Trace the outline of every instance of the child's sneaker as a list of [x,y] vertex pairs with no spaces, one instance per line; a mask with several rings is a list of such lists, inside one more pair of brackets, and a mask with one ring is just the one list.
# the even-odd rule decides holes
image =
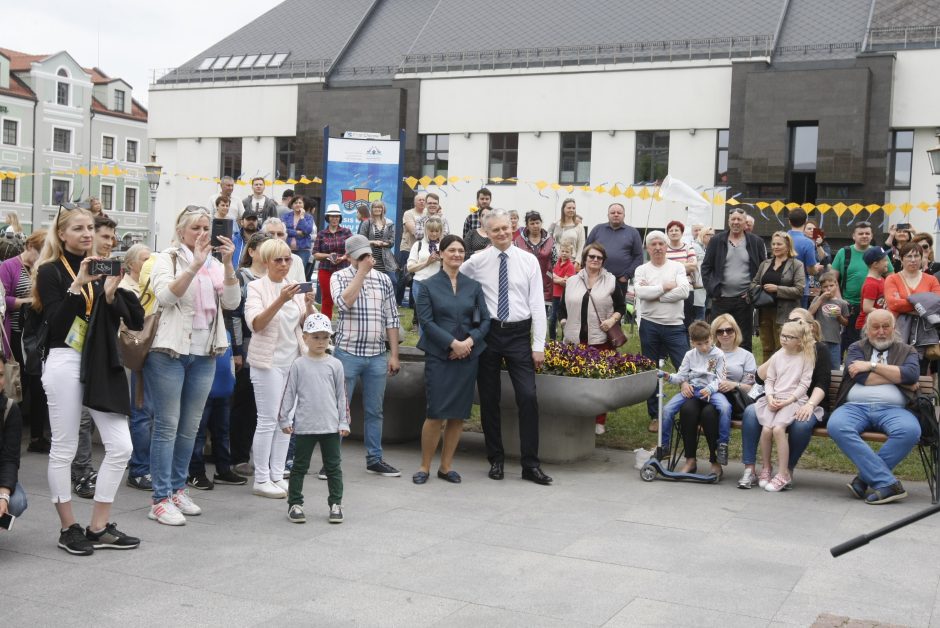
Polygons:
[[790,484],[790,480],[778,473],[764,486],[764,490],[770,492],[778,492],[786,489],[786,487]]
[[728,443],[719,443],[717,447],[716,458],[719,465],[726,466],[728,463]]
[[773,471],[771,467],[762,468],[758,477],[758,486],[762,489],[766,487],[771,480],[773,475]]
[[338,524],[343,522],[343,514],[342,509],[340,504],[333,504],[331,508],[328,521],[332,524]]
[[295,504],[290,506],[288,514],[288,520],[294,523],[305,523],[306,521],[304,510],[300,504]]

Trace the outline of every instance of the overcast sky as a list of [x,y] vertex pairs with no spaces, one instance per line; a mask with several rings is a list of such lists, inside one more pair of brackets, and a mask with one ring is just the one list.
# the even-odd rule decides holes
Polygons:
[[50,54],[65,49],[84,67],[98,66],[109,76],[122,78],[132,85],[134,97],[146,106],[152,69],[176,67],[278,4],[281,0],[163,0],[153,2],[102,0],[80,3],[63,0],[0,0],[2,20],[6,27],[0,39],[0,46],[31,54]]

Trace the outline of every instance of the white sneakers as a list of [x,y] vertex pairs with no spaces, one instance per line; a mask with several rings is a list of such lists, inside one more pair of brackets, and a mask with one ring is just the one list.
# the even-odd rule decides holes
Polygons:
[[285,495],[289,490],[289,484],[287,480],[281,479],[273,483],[275,484],[275,485],[285,492]]
[[595,434],[598,435],[602,435],[606,432],[605,425],[599,423],[595,423]]
[[274,483],[268,481],[261,483],[255,483],[252,490],[253,494],[267,498],[278,499],[287,498],[287,492]]
[[197,516],[201,514],[201,508],[193,502],[189,495],[188,490],[180,489],[172,495],[171,500],[176,507],[183,515],[190,516]]
[[172,499],[166,499],[152,505],[148,514],[148,518],[162,524],[168,525],[179,526],[185,525],[186,519],[174,503]]

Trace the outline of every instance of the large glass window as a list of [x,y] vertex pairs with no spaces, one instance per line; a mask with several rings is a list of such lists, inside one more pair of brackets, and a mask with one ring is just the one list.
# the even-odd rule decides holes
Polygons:
[[668,173],[670,131],[637,131],[636,136],[635,167],[634,181],[639,183],[644,182],[661,182]]
[[716,158],[716,173],[715,184],[719,186],[727,185],[728,154],[729,142],[729,136],[730,134],[728,129],[719,129],[717,133]]
[[137,188],[131,187],[126,187],[124,197],[124,212],[137,212]]
[[489,177],[496,178],[508,179],[517,177],[518,155],[518,133],[492,133],[488,136],[490,141],[489,152]]
[[590,181],[591,152],[592,134],[588,132],[563,132],[560,139],[559,184],[582,185],[587,185]]
[[891,135],[891,144],[888,157],[888,187],[904,189],[909,189],[911,185],[911,174],[913,151],[914,134],[913,130],[892,130]]
[[101,200],[103,211],[113,211],[114,207],[113,205],[114,199],[114,185],[101,184]]
[[422,176],[426,175],[432,177],[440,176],[448,177],[449,150],[449,135],[445,134],[438,135],[427,135],[421,136],[422,163],[421,170]]
[[53,143],[52,150],[56,152],[65,153],[71,153],[71,144],[72,134],[71,130],[56,128],[53,131]]
[[242,153],[242,138],[222,138],[220,142],[220,152],[221,176],[230,176],[236,179],[240,177],[241,173]]
[[5,119],[3,120],[2,135],[2,140],[3,144],[13,146],[17,145],[18,127],[18,122],[14,120]]
[[138,141],[134,140],[127,140],[126,145],[126,162],[137,163],[138,155]]
[[817,164],[818,125],[814,124],[796,125],[791,127],[791,171],[800,172],[815,172]]
[[299,152],[299,145],[295,138],[289,137],[284,137],[276,139],[276,178],[283,179],[297,178],[304,173],[303,159]]
[[12,178],[5,178],[0,184],[0,202],[9,202],[11,203],[16,201],[16,179]]
[[70,200],[71,181],[62,179],[53,179],[51,183],[52,204],[57,205]]

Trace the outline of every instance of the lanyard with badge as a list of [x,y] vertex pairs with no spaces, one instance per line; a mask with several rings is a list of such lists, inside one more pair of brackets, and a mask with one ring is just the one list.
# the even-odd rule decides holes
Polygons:
[[[80,291],[85,301],[85,317],[76,316],[64,340],[65,344],[79,352],[82,351],[86,336],[88,324],[92,309],[94,300],[94,291],[91,283],[81,286]],[[63,255],[59,259],[73,280],[77,279],[76,275]]]

